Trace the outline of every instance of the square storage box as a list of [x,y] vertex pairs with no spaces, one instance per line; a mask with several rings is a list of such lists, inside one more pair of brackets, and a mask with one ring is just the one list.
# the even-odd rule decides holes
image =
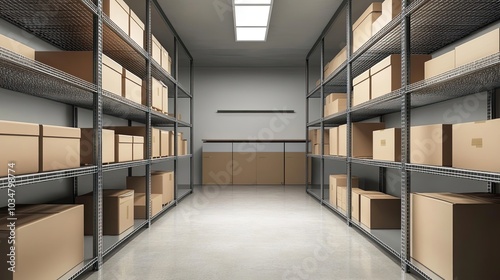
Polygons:
[[410,144],[410,162],[416,164],[420,164],[442,166],[452,166],[452,144],[453,134],[452,125],[446,124],[434,124],[436,125],[412,126],[410,135],[411,139]]
[[[158,194],[162,195],[162,203],[163,205],[167,204],[174,199],[174,172],[153,172],[151,176],[151,194]],[[127,177],[127,188],[132,189],[137,193],[145,193],[146,189],[145,185],[146,181],[144,176],[134,176],[130,177]]]
[[0,34],[0,47],[4,48],[18,54],[26,57],[30,59],[35,59],[35,51],[34,49],[23,44],[15,40]]
[[397,162],[401,161],[401,128],[388,128],[390,129],[378,130],[373,132],[373,160],[380,160]]
[[[142,193],[135,193],[134,196],[134,218],[137,219],[146,219],[146,194]],[[151,194],[150,198],[151,210],[152,211],[151,216],[152,217],[157,214],[162,210],[162,195],[158,194]]]
[[143,86],[142,79],[135,75],[131,72],[123,68],[122,85],[122,96],[126,98],[139,104],[143,103],[142,102],[142,88]]
[[[380,130],[385,128],[385,123],[352,123],[352,157],[362,158],[366,158],[370,159],[373,158],[373,131]],[[347,125],[339,126],[339,156],[347,156]]]
[[134,41],[142,48],[144,48],[144,34],[145,26],[144,24],[137,15],[131,9],[130,11],[129,27],[128,31],[129,37]]
[[[80,154],[80,161],[81,165],[93,165],[93,146],[94,128],[81,128]],[[113,163],[115,160],[115,132],[112,130],[102,129],[102,163]]]
[[355,52],[372,37],[372,24],[381,16],[382,12],[382,3],[378,2],[374,2],[368,6],[368,7],[364,12],[356,21],[353,25],[353,53]]
[[39,142],[40,128],[38,124],[25,123],[21,122],[0,121],[0,144],[2,148],[0,150],[0,163],[3,168],[0,168],[0,177],[8,176],[8,172],[7,167],[9,163],[15,163],[14,169],[16,173],[10,173],[13,175],[17,175],[35,173],[39,173]]
[[80,167],[80,148],[81,130],[78,128],[74,128],[46,125],[40,125],[40,171],[44,172],[56,170],[76,168]]
[[128,5],[122,0],[103,0],[103,11],[124,33],[129,34],[129,12],[130,10]]
[[129,135],[127,135],[115,134],[115,162],[121,162],[132,161],[133,159],[133,136]]
[[132,150],[133,156],[133,160],[142,160],[145,158],[144,155],[144,145],[145,147],[144,141],[144,137],[140,136],[132,136],[133,138],[133,152]]
[[352,105],[353,107],[368,101],[372,98],[371,89],[371,88],[370,70],[368,70],[353,79]]

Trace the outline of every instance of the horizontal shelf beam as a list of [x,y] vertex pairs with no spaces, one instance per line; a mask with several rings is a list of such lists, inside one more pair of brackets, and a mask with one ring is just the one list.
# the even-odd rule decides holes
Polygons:
[[217,110],[217,113],[295,113],[295,110]]

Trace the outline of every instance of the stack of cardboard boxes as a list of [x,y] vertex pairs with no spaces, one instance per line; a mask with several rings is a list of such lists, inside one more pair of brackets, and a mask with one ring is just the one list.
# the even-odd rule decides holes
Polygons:
[[324,117],[328,117],[329,116],[337,113],[346,111],[347,105],[346,93],[331,93],[325,98],[324,113]]
[[[174,200],[174,172],[163,172],[157,171],[151,173],[151,195],[150,200],[152,212],[151,211],[151,216],[158,214],[161,210],[163,205],[166,205]],[[129,176],[126,181],[127,187],[135,192],[134,209],[135,217],[139,219],[146,219],[146,180],[145,176]]]
[[[309,130],[309,139],[310,141],[312,154],[317,155],[321,155],[321,130],[319,129],[311,129],[313,130]],[[324,148],[324,155],[329,155],[330,153],[329,132],[328,128],[323,130]]]

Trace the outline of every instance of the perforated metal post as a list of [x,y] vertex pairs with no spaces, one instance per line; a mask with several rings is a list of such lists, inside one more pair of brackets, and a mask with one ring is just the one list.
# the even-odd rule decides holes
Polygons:
[[[151,62],[152,58],[152,43],[151,20],[151,0],[146,0],[146,22],[145,26],[146,32],[146,49],[148,54],[149,54],[146,60],[146,76],[147,80],[146,87],[147,99],[146,97],[147,102],[146,106],[148,107],[146,114],[146,131],[147,133],[145,141],[147,149],[146,150],[146,159],[152,159],[152,128],[151,124],[152,108],[152,66]],[[151,202],[151,168],[152,164],[150,160],[146,167],[145,173],[146,181],[146,211],[147,227],[151,226],[152,207]]]
[[324,52],[325,44],[324,39],[321,40],[320,51],[320,98],[321,98],[320,105],[320,138],[321,136],[320,145],[320,179],[321,177],[320,184],[320,203],[323,204],[325,196],[325,180],[324,176],[325,172],[324,145],[325,147],[324,138],[324,133],[325,135],[324,126],[324,85],[324,73],[323,69],[324,61]]
[[179,121],[177,118],[178,114],[178,101],[179,79],[178,65],[179,59],[179,48],[177,39],[175,36],[174,41],[174,73],[176,81],[175,85],[174,96],[174,116],[176,120],[174,126],[174,153],[175,157],[174,164],[174,195],[176,206],[179,200],[178,186],[178,182],[179,174],[178,176],[179,166],[179,157],[178,148],[180,143],[178,143]]
[[[73,188],[73,195],[72,199],[73,203],[76,203],[76,198],[78,195],[78,177],[74,177],[72,178]],[[79,124],[78,117],[78,107],[74,106],[72,106],[72,115],[73,127],[76,128],[78,127],[78,122]]]
[[190,151],[189,151],[191,155],[190,160],[190,191],[192,192],[194,188],[194,133],[194,79],[194,70],[193,66],[194,66],[192,57],[190,57],[190,90],[189,88],[190,94],[190,125]]
[[[487,93],[487,119],[490,120],[496,118],[496,94],[495,90],[489,90]],[[487,189],[488,193],[496,193],[496,184],[492,182],[487,182]]]
[[309,95],[309,60],[310,59],[306,58],[306,68],[305,73],[306,81],[305,85],[306,91],[305,90],[306,96],[306,106],[305,110],[306,118],[305,137],[306,141],[305,146],[306,151],[305,158],[306,163],[305,165],[306,183],[305,181],[306,188],[306,192],[307,194],[307,190],[311,187],[309,184],[310,179],[309,176],[309,160],[308,156],[309,150],[309,141],[312,139],[309,139],[309,130],[308,125],[310,121],[309,115],[309,111],[310,99],[308,95]]
[[352,0],[347,0],[346,10],[347,38],[347,81],[347,131],[346,129],[347,153],[346,169],[347,177],[347,190],[346,192],[347,198],[346,216],[348,225],[351,226],[351,213],[352,201],[351,197],[352,193],[352,161],[351,163],[352,155],[352,149],[351,145],[352,135],[352,120],[351,116],[352,98],[352,63],[351,59],[352,55]]

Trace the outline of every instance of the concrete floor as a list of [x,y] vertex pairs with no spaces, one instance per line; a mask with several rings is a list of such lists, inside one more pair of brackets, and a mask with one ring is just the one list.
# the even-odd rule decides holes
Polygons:
[[195,189],[194,194],[187,197],[174,208],[154,223],[152,227],[142,232],[105,262],[101,271],[85,275],[83,279],[93,280],[136,279],[146,280],[161,279],[201,279],[205,280],[274,279],[292,280],[305,279],[416,279],[410,275],[401,273],[399,262],[388,256],[364,236],[348,226],[338,217],[307,194],[303,187],[291,186],[237,186],[219,187],[215,186]]

